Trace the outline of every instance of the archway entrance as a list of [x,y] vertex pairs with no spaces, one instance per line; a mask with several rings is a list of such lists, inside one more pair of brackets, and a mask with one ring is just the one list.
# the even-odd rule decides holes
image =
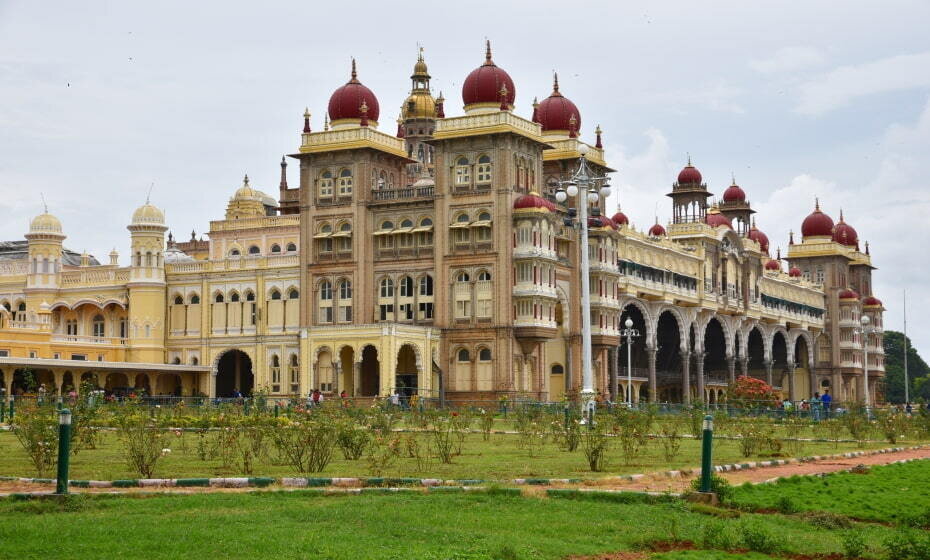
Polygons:
[[397,356],[395,383],[396,390],[402,398],[408,398],[417,393],[418,387],[418,373],[416,361],[416,355],[412,346],[408,344],[404,344],[400,349]]
[[160,374],[157,379],[157,390],[159,395],[181,396],[182,392],[182,380],[180,374]]
[[354,370],[355,366],[354,361],[354,351],[352,347],[346,346],[340,350],[340,369],[342,378],[341,380],[341,389],[346,391],[346,394],[351,396],[355,394],[355,389]]
[[729,376],[728,365],[726,355],[726,337],[722,326],[718,319],[712,317],[705,328],[704,341],[705,360],[704,364],[705,384],[709,393],[708,400],[713,396],[716,403],[713,387],[729,384]]
[[675,317],[670,311],[666,311],[661,314],[657,323],[656,340],[657,344],[656,373],[658,389],[658,400],[670,402],[681,402],[683,397],[682,390],[682,362],[680,353],[681,337],[679,326]]
[[223,398],[230,398],[236,396],[236,390],[244,396],[251,396],[254,384],[254,378],[251,359],[243,352],[239,350],[230,350],[221,355],[217,365],[216,386],[216,397]]
[[773,337],[772,345],[773,375],[773,384],[782,389],[787,390],[787,376],[788,372],[787,351],[787,342],[783,333],[777,331]]
[[374,396],[378,394],[380,383],[380,366],[377,349],[372,346],[366,346],[362,352],[362,362],[360,380],[360,396]]
[[[628,364],[632,366],[632,377],[648,377],[648,357],[646,347],[646,323],[640,308],[633,304],[628,304],[623,310],[620,317],[620,328],[625,330],[627,317],[632,320],[632,328],[638,331],[639,335],[631,339],[632,345],[628,347],[626,337],[621,337],[619,350],[616,354],[617,363],[616,372],[618,379],[611,381],[610,393],[614,401],[637,400],[636,385],[627,387],[628,373]],[[644,388],[642,396],[648,397],[648,390]]]
[[749,376],[764,380],[766,376],[764,365],[764,345],[762,336],[758,328],[754,327],[749,333],[747,341],[748,372]]

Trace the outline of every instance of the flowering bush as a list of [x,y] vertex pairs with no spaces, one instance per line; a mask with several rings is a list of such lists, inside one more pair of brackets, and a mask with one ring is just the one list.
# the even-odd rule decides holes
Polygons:
[[775,406],[777,402],[777,395],[773,388],[764,381],[754,378],[746,376],[740,376],[736,380],[728,389],[728,401],[733,404],[747,408]]

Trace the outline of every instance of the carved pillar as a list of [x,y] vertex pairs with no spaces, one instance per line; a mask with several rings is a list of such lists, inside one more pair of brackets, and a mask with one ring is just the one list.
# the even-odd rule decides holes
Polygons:
[[696,383],[697,401],[700,403],[706,403],[704,368],[704,364],[706,353],[702,351],[695,352],[695,363],[696,369],[695,373],[696,377]]
[[809,397],[813,397],[814,393],[819,391],[816,382],[816,377],[813,369],[813,365],[810,363],[808,364],[809,372],[808,370],[809,384]]
[[795,377],[796,364],[792,362],[788,362],[788,389],[789,399],[793,402],[797,400]]
[[64,377],[64,372],[61,370],[52,370],[54,381],[56,388],[56,395],[60,398],[62,395],[62,389]]
[[4,398],[8,404],[12,397],[12,388],[14,372],[11,368],[3,371],[4,389]]
[[731,385],[735,383],[736,375],[736,362],[737,360],[735,356],[727,356],[728,372],[728,381]]
[[749,361],[748,357],[740,358],[741,371],[741,375],[747,377],[749,376]]
[[657,355],[657,349],[654,347],[647,347],[648,367],[649,399],[649,403],[656,403],[658,398],[657,391],[656,365]]
[[691,353],[688,349],[681,353],[682,361],[682,404],[691,404],[690,381],[690,365]]
[[773,361],[765,361],[764,364],[766,379],[766,383],[773,387]]
[[353,369],[353,392],[352,396],[354,397],[359,395],[362,366],[362,361],[357,361],[359,362],[354,362]]

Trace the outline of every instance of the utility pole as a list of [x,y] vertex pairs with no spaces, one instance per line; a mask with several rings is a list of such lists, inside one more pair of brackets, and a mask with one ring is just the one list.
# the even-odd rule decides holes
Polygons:
[[906,299],[906,287],[903,291],[903,323],[904,345],[903,370],[904,374],[905,404],[910,403],[909,394],[908,356],[907,320]]

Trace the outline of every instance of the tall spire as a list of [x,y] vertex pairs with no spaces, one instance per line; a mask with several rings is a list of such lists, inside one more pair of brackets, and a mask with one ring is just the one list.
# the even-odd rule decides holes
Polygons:
[[358,83],[357,74],[356,62],[354,58],[354,56],[351,60],[351,76],[350,83]]
[[561,96],[561,94],[559,90],[559,85],[557,72],[553,72],[553,90],[551,95],[554,96]]
[[596,138],[596,140],[595,147],[599,149],[603,149],[602,140],[602,131],[599,125],[598,124],[595,130]]
[[286,170],[287,167],[286,156],[282,155],[280,166],[281,166],[281,177],[279,185],[280,190],[288,190]]
[[815,212],[820,212],[819,199],[819,197],[815,197]]
[[305,112],[303,116],[304,118],[304,122],[303,133],[311,133],[310,119],[311,115],[308,108],[305,108]]
[[539,123],[538,114],[538,108],[539,104],[537,99],[535,96],[532,104],[533,110],[531,121],[535,123]]
[[486,39],[486,53],[485,55],[486,59],[484,65],[495,65],[492,59],[492,55],[490,41],[489,39]]

